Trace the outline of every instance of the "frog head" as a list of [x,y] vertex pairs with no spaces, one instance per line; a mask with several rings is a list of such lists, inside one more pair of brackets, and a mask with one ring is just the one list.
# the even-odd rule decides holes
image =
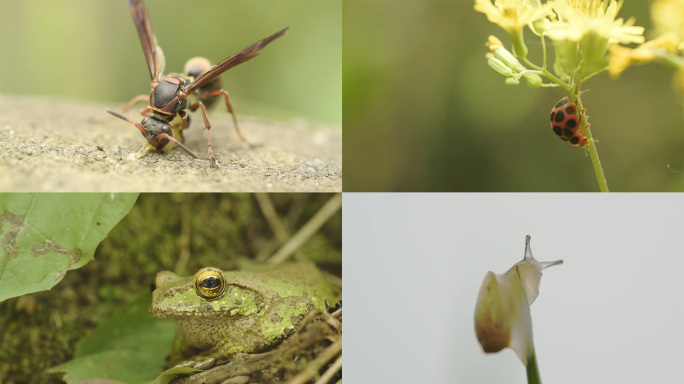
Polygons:
[[149,311],[152,315],[159,318],[180,319],[193,316],[230,318],[249,316],[259,312],[264,306],[264,296],[253,289],[233,281],[217,268],[208,267],[199,270],[193,277],[181,277],[169,271],[159,272],[153,284],[153,300]]

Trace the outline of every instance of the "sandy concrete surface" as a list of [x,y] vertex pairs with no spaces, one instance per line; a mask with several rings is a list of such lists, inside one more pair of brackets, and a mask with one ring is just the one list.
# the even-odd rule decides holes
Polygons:
[[[238,114],[241,130],[254,147],[246,147],[235,134],[230,117],[225,111],[209,110],[213,149],[220,167],[211,169],[207,152],[206,137],[200,113],[191,113],[191,127],[185,131],[186,145],[201,158],[195,160],[179,149],[164,153],[151,153],[134,162],[128,159],[147,142],[134,126],[120,120],[103,123],[102,119],[107,117],[104,107],[116,109],[122,106],[74,100],[65,100],[43,97],[0,95],[0,191],[88,192],[93,191],[122,192],[213,192],[284,191],[297,192],[342,191],[342,134],[340,126],[314,126],[302,120],[283,123]],[[127,116],[138,123],[142,116],[132,110]]]

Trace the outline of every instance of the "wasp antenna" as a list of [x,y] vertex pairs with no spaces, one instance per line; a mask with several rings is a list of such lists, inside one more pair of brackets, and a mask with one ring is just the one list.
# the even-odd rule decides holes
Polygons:
[[144,136],[147,136],[147,133],[145,129],[139,124],[118,113],[106,108],[105,111],[112,115],[129,123],[134,125],[141,131]]
[[188,148],[185,146],[180,142],[171,136],[165,133],[160,134],[156,136],[157,139],[164,138],[165,138],[174,143],[180,148],[187,153],[187,154],[196,159],[200,158],[195,154]]
[[127,121],[130,121],[127,118],[120,114],[111,110],[106,108],[105,111],[114,116],[120,119]]
[[195,154],[188,148],[181,143],[174,139],[173,142],[174,140],[179,148],[180,148],[187,153],[187,154],[196,159],[199,159],[199,157]]

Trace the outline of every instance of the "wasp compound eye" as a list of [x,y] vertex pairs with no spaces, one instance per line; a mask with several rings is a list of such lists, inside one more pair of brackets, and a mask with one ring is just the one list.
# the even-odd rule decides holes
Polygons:
[[221,270],[211,267],[207,267],[198,271],[195,276],[195,290],[198,296],[210,301],[220,298],[225,291],[226,284],[225,283],[225,279]]

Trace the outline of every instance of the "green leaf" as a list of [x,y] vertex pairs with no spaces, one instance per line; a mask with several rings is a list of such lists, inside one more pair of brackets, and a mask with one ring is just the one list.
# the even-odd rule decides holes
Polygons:
[[88,379],[109,379],[131,384],[152,381],[162,370],[165,358],[171,348],[176,322],[169,320],[159,320],[150,316],[148,311],[151,301],[151,293],[140,296],[110,318],[105,320],[90,334],[78,342],[74,359],[49,370],[53,372],[66,372],[64,380],[70,383]]
[[0,301],[25,294],[50,289],[62,280],[68,270],[79,268],[92,260],[96,248],[114,226],[126,215],[137,199],[137,194],[42,194],[18,193],[16,194],[0,194]]
[[203,371],[192,368],[186,367],[174,367],[165,371],[154,380],[151,384],[168,384],[175,380],[179,378],[185,377]]

